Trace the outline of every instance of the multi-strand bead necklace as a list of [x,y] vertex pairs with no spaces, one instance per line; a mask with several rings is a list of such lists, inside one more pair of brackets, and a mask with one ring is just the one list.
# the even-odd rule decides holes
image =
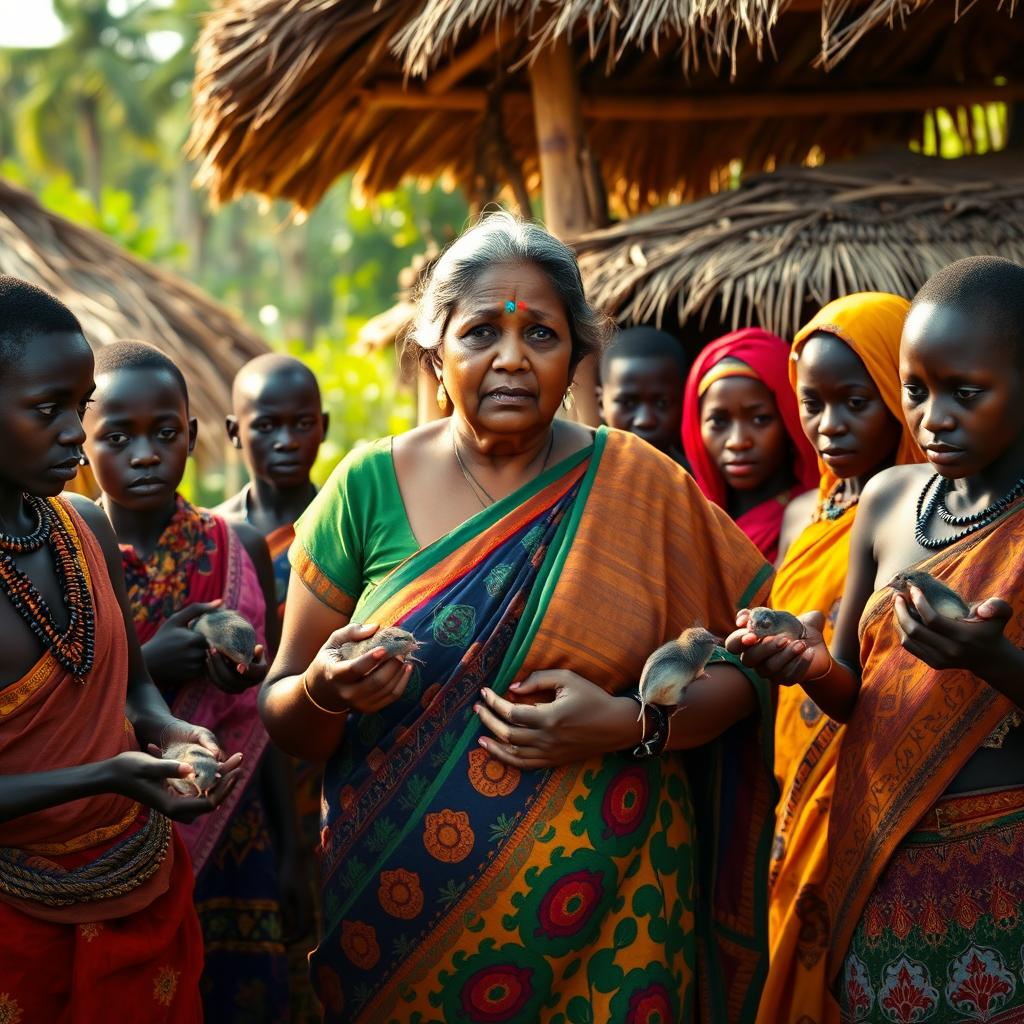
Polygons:
[[[926,481],[917,501],[915,534],[916,541],[923,547],[930,550],[938,550],[964,538],[996,521],[1010,505],[1024,494],[1024,477],[1018,480],[1007,493],[980,511],[967,515],[957,516],[949,511],[945,499],[952,487],[952,482],[936,473]],[[963,526],[961,530],[947,537],[929,537],[927,531],[928,524],[935,514],[948,526]]]
[[[29,535],[15,536],[0,533],[0,587],[15,609],[31,630],[62,666],[81,680],[91,671],[94,655],[95,631],[94,606],[79,552],[67,526],[51,503],[40,497],[24,495],[25,502],[38,523]],[[46,601],[32,582],[16,565],[15,556],[40,550],[44,544],[49,544],[69,621],[63,630],[58,629]]]

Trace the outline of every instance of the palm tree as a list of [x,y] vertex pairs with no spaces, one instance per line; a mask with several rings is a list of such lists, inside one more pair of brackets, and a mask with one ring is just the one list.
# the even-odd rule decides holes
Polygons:
[[[160,113],[175,98],[168,86],[171,78],[151,50],[152,33],[166,27],[191,26],[180,17],[182,7],[194,8],[194,3],[158,6],[150,0],[131,2],[122,13],[112,14],[106,0],[54,0],[54,11],[67,29],[63,40],[51,48],[16,51],[9,55],[13,70],[23,75],[27,86],[17,117],[16,138],[20,152],[39,168],[67,167],[85,184],[98,209],[101,205],[108,140],[115,134],[152,148],[156,138],[156,123]],[[185,68],[179,60],[173,68],[177,76],[191,71],[190,57]],[[159,89],[154,89],[150,81],[157,69],[161,70]]]

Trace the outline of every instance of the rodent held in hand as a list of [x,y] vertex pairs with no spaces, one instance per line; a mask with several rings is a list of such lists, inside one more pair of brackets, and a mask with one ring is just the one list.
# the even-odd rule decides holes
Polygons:
[[162,755],[164,759],[185,763],[192,768],[193,773],[191,777],[173,777],[166,780],[168,786],[179,793],[190,796],[205,796],[212,789],[216,781],[218,770],[218,764],[211,752],[199,744],[186,742],[173,744],[162,750]]
[[413,634],[399,627],[389,626],[378,630],[373,636],[360,641],[351,641],[341,645],[340,652],[344,660],[353,660],[377,648],[383,648],[389,657],[404,657],[413,661],[418,660],[411,656],[419,648],[419,643]]
[[206,613],[195,620],[190,628],[204,636],[211,646],[232,662],[248,668],[253,660],[257,643],[257,635],[251,624],[237,612],[229,609],[223,609]]
[[683,631],[678,638],[664,644],[651,654],[644,665],[639,684],[639,695],[641,699],[641,718],[645,704],[649,703],[667,707],[675,707],[681,703],[686,689],[694,680],[705,676],[705,667],[720,640],[703,627],[692,627]]
[[765,607],[756,607],[749,612],[747,624],[747,630],[760,638],[771,636],[781,636],[796,640],[804,639],[806,635],[806,629],[803,623],[795,616],[787,611],[772,609]]
[[888,584],[895,592],[901,594],[907,601],[912,614],[914,613],[910,590],[911,586],[917,587],[935,611],[948,618],[969,618],[971,614],[970,608],[955,591],[923,570],[906,570],[896,574]]

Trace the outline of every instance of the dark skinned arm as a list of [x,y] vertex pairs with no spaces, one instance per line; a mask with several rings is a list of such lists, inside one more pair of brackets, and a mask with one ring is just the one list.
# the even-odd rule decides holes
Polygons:
[[900,490],[889,477],[891,470],[878,474],[864,487],[851,536],[847,578],[830,650],[825,644],[821,632],[825,616],[819,611],[800,614],[808,636],[803,640],[793,640],[783,637],[769,637],[759,640],[745,629],[745,612],[737,619],[741,627],[727,639],[726,646],[732,653],[740,654],[745,665],[778,685],[800,685],[824,713],[840,722],[848,722],[860,691],[859,621],[874,589],[878,570],[875,542],[880,527]]
[[175,819],[187,822],[217,807],[237,781],[234,772],[241,760],[240,755],[227,760],[212,734],[175,719],[147,673],[128,610],[120,553],[111,527],[103,511],[85,498],[71,497],[72,502],[99,541],[125,624],[129,655],[126,713],[141,744],[187,739],[207,747],[222,763],[222,779],[208,797],[181,797],[169,791],[164,781],[169,778],[189,775],[188,766],[136,751],[127,751],[103,761],[49,771],[0,777],[0,822],[83,797],[111,791],[139,801]]

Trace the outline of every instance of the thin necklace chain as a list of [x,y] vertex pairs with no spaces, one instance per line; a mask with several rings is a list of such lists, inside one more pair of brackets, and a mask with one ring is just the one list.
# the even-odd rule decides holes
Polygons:
[[927,530],[928,524],[938,511],[949,488],[937,472],[925,482],[917,501],[917,519],[915,529],[915,538],[922,547],[931,550],[941,549],[972,534],[996,521],[1010,505],[1024,493],[1024,477],[1018,480],[1007,493],[978,513],[968,516],[945,519],[948,525],[951,520],[968,523],[964,528],[948,537],[929,537]]
[[[495,504],[496,500],[482,485],[470,471],[464,462],[456,443],[454,429],[451,432],[452,447],[456,460],[467,483],[474,495],[480,503],[483,509]],[[544,460],[538,475],[542,474],[547,467],[553,449],[554,431],[552,427]]]

